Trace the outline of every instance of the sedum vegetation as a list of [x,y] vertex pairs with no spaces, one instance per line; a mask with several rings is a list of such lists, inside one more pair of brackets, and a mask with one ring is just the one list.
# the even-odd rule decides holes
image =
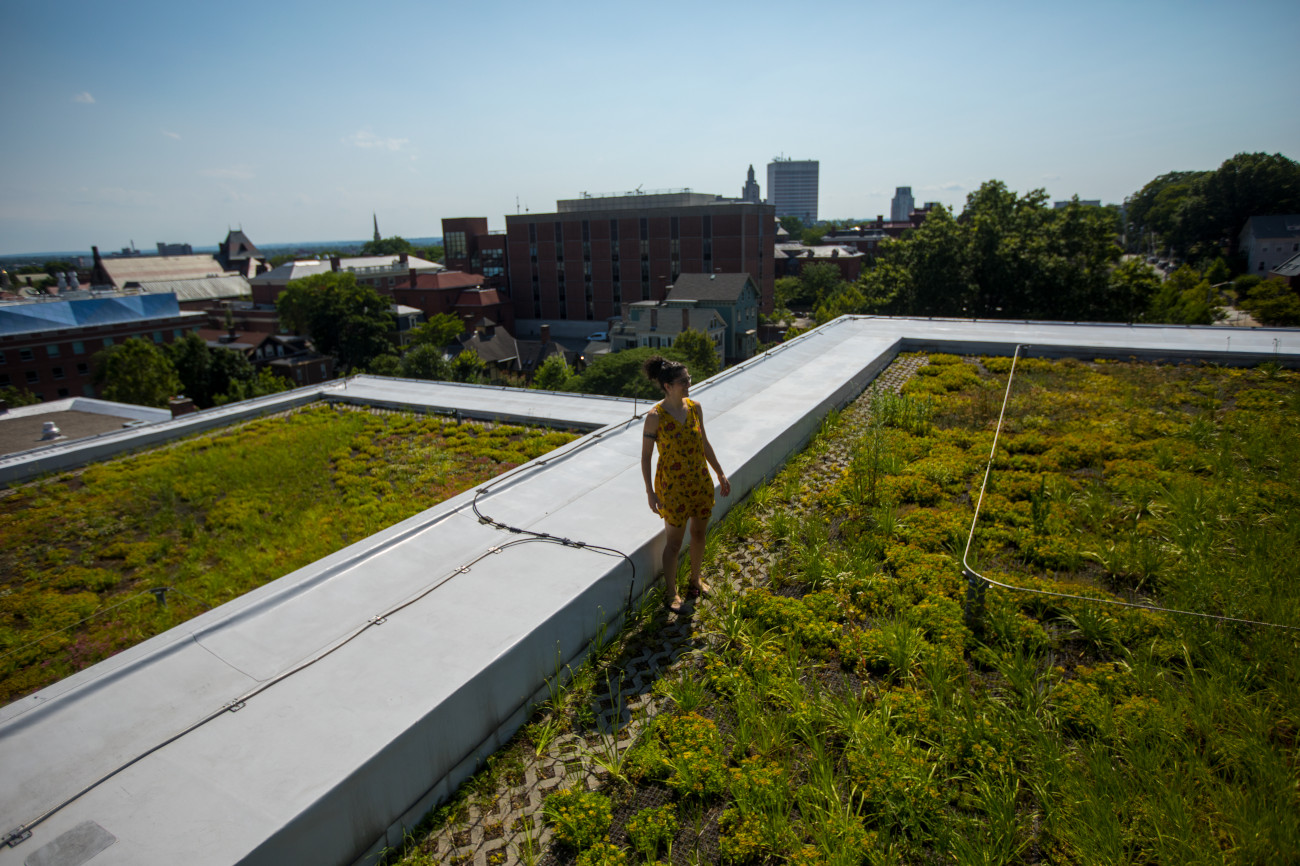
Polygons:
[[[548,813],[561,854],[583,862],[674,862],[670,840],[681,818],[714,827],[717,849],[690,862],[836,864],[889,863],[1249,863],[1294,861],[1300,854],[1300,631],[1140,610],[1052,595],[989,588],[983,616],[966,623],[961,560],[992,441],[1011,359],[933,355],[899,394],[876,394],[869,428],[827,427],[817,441],[724,521],[713,544],[716,596],[704,615],[699,665],[655,688],[673,700],[610,771],[610,782],[565,816],[582,826],[560,828],[558,799]],[[1103,600],[1135,600],[1186,610],[1300,627],[1294,563],[1300,559],[1300,377],[1267,364],[1254,370],[1021,360],[972,548],[972,567],[1010,585]],[[622,804],[655,787],[669,790],[672,807],[611,827],[595,795]],[[746,587],[732,556],[745,550],[776,554],[769,583]],[[850,466],[829,486],[809,480],[822,454],[847,446]]]
[[[268,418],[19,489],[0,500],[0,703],[20,697],[331,553],[576,438],[575,434],[316,405],[284,417]],[[165,606],[155,602],[148,589],[173,586]]]

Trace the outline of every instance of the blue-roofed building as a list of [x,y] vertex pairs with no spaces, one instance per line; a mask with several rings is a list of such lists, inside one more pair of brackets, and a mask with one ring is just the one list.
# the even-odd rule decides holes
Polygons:
[[169,343],[203,326],[207,317],[201,312],[182,311],[174,293],[121,295],[117,293],[77,292],[54,297],[0,303],[0,388],[11,387],[31,392],[43,401],[74,397],[98,397],[94,381],[93,355],[133,336],[161,344]]

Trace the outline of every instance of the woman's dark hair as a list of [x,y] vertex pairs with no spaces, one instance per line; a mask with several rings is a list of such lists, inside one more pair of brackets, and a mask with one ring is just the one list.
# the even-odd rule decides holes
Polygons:
[[658,384],[661,388],[665,388],[677,380],[688,371],[685,364],[655,355],[648,359],[643,366],[643,371],[647,377]]

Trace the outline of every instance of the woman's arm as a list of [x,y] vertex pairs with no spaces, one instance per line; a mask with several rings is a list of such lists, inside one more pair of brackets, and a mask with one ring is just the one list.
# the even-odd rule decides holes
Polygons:
[[708,463],[713,469],[717,476],[722,496],[730,496],[730,485],[729,480],[723,472],[712,447],[705,432],[702,407],[696,403],[699,414],[699,424],[701,433],[704,455]]
[[643,432],[641,463],[643,478],[650,508],[655,514],[659,514],[659,503],[653,487],[651,472],[651,465],[657,434],[659,418],[657,412],[653,409],[646,414],[644,423]]

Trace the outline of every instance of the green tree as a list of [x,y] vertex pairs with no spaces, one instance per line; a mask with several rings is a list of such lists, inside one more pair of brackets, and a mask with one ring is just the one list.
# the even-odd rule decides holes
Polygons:
[[1211,284],[1216,286],[1229,281],[1231,278],[1231,273],[1226,261],[1221,256],[1214,260],[1206,271],[1204,276]]
[[816,320],[818,324],[823,324],[843,315],[857,314],[867,312],[867,304],[865,296],[862,292],[857,283],[852,284],[844,284],[841,289],[828,296],[818,307],[816,311]]
[[1153,298],[1147,316],[1148,321],[1158,323],[1209,325],[1222,316],[1222,312],[1215,302],[1216,294],[1210,283],[1193,267],[1185,265],[1179,268],[1165,280]]
[[1108,288],[1108,297],[1111,308],[1117,312],[1116,321],[1138,322],[1143,320],[1146,313],[1160,289],[1161,281],[1154,269],[1139,259],[1127,259],[1119,264],[1111,273]]
[[706,333],[693,329],[688,329],[681,332],[674,341],[673,348],[687,358],[686,362],[695,380],[700,381],[718,372],[721,367],[714,342]]
[[779,217],[779,224],[788,232],[791,237],[800,237],[806,227],[801,219],[792,215]]
[[463,321],[457,316],[439,312],[417,327],[411,334],[412,345],[429,344],[441,349],[454,342],[465,330]]
[[282,323],[296,333],[307,333],[319,351],[335,356],[343,372],[365,369],[372,359],[390,350],[388,335],[394,328],[388,302],[372,288],[358,285],[353,274],[346,272],[330,272],[290,281],[275,303]]
[[1300,164],[1280,154],[1254,153],[1239,153],[1225,161],[1219,168],[1198,178],[1189,197],[1178,212],[1178,231],[1182,252],[1198,259],[1216,254],[1225,242],[1232,251],[1236,250],[1241,230],[1251,216],[1300,212]]
[[1247,312],[1261,324],[1268,326],[1290,327],[1300,325],[1300,297],[1283,281],[1276,279],[1264,279],[1254,286],[1239,303],[1239,307]]
[[437,244],[416,250],[416,254],[420,257],[428,261],[442,263],[444,259],[445,253],[444,245]]
[[551,391],[566,391],[573,380],[573,374],[562,356],[556,354],[548,357],[537,370],[532,385],[535,389]]
[[617,352],[599,357],[578,376],[572,389],[584,393],[658,400],[663,396],[662,389],[645,377],[642,369],[646,361],[653,355],[661,355],[666,358],[689,364],[689,360],[674,348],[654,349],[644,347]]
[[484,384],[488,378],[487,365],[473,349],[465,348],[451,362],[452,377],[456,382]]
[[1200,171],[1178,171],[1161,175],[1148,183],[1138,192],[1128,199],[1127,208],[1130,230],[1130,249],[1137,251],[1148,251],[1159,248],[1160,243],[1174,236],[1177,231],[1178,214],[1186,199],[1192,194],[1196,181],[1208,172]]
[[4,386],[0,388],[0,401],[2,401],[12,408],[21,406],[32,405],[41,402],[33,393],[27,390],[13,386]]
[[[267,366],[255,370],[251,376],[231,379],[226,391],[215,395],[214,405],[220,406],[288,390],[294,386],[286,379],[276,374]],[[227,351],[226,354],[235,354]]]
[[834,264],[824,262],[807,265],[802,268],[799,277],[802,287],[801,297],[807,299],[807,305],[815,308],[823,303],[826,299],[842,290],[845,285],[840,269]]
[[788,308],[799,305],[803,290],[803,285],[797,276],[788,276],[775,279],[774,286],[775,306]]
[[376,241],[372,240],[364,244],[361,251],[362,256],[391,256],[405,253],[409,255],[415,253],[415,249],[410,243],[400,236],[394,236]]
[[402,357],[400,365],[399,375],[405,378],[439,381],[449,381],[453,379],[452,365],[443,356],[441,348],[428,343],[412,346]]
[[823,227],[807,227],[802,230],[799,237],[802,243],[807,246],[815,246],[821,243],[825,235],[826,231]]
[[365,370],[369,374],[378,376],[397,377],[402,375],[401,370],[402,358],[395,352],[390,351],[373,357]]
[[119,344],[101,351],[93,357],[95,382],[101,386],[101,393],[106,400],[155,407],[166,407],[170,397],[182,393],[182,385],[174,367],[165,352],[153,343],[133,336]]

